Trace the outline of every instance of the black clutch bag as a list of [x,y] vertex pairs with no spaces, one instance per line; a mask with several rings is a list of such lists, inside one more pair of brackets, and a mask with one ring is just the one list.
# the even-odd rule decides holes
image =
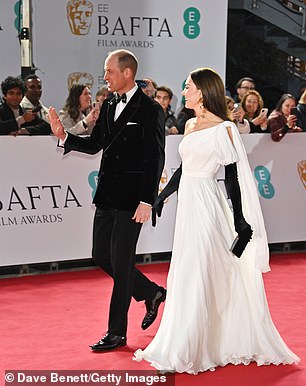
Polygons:
[[251,238],[252,232],[251,235],[248,237],[241,237],[237,236],[233,242],[230,248],[230,250],[233,254],[239,258],[240,258],[247,245]]
[[245,241],[243,242],[240,238],[239,240],[239,236],[237,236],[233,242],[231,248],[230,246],[230,251],[236,256],[239,258],[240,258],[248,242],[249,241]]

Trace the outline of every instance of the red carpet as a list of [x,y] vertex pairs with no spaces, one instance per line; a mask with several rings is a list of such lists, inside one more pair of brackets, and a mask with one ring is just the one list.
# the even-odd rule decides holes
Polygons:
[[[145,362],[138,363],[131,360],[133,353],[138,347],[143,348],[150,342],[159,324],[159,319],[146,331],[141,330],[140,325],[146,309],[143,304],[132,301],[129,317],[128,346],[112,352],[93,354],[87,346],[98,340],[107,329],[108,307],[112,282],[100,269],[78,271],[0,279],[0,318],[1,332],[0,385],[4,384],[4,373],[5,369],[18,370],[146,370],[153,369]],[[271,262],[272,272],[264,275],[267,295],[273,320],[287,344],[301,359],[299,366],[270,366],[258,367],[254,364],[247,366],[229,366],[195,376],[183,374],[175,375],[175,385],[236,386],[306,386],[306,341],[305,337],[306,303],[305,289],[306,277],[306,253],[285,255],[272,255]],[[165,285],[168,263],[141,265],[140,269],[156,282]]]

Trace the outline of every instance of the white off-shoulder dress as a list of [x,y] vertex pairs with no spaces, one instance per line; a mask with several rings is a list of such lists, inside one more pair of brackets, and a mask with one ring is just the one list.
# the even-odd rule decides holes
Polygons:
[[[133,358],[138,361],[144,359],[157,369],[163,371],[187,372],[193,374],[229,364],[248,364],[254,361],[259,365],[299,363],[299,359],[287,346],[276,329],[269,311],[264,288],[262,273],[269,271],[269,254],[266,235],[256,189],[243,144],[236,126],[230,122],[225,122],[215,126],[185,135],[180,143],[179,150],[182,160],[182,175],[178,192],[178,202],[173,251],[167,282],[167,296],[161,323],[157,333],[150,344],[143,350],[137,350]],[[221,165],[225,165],[237,161],[238,174],[242,195],[242,203],[244,215],[254,231],[252,239],[240,259],[234,256],[229,250],[236,234],[234,229],[233,216],[226,198],[215,177]],[[228,127],[232,131],[233,143],[229,137]]]

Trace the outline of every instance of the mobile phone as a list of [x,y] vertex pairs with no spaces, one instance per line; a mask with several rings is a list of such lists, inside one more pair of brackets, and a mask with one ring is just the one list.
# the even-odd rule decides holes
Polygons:
[[101,108],[100,107],[99,102],[95,101],[92,103],[92,107],[97,110]]
[[31,109],[32,113],[34,113],[39,112],[42,108],[42,106],[37,106]]
[[293,107],[292,109],[291,107],[291,115],[298,115],[298,111],[297,107]]
[[234,103],[234,112],[237,112],[239,108],[239,103]]
[[268,108],[262,108],[261,110],[261,114],[267,115],[268,111]]
[[143,80],[136,80],[137,85],[141,88],[146,88],[147,87],[147,83]]

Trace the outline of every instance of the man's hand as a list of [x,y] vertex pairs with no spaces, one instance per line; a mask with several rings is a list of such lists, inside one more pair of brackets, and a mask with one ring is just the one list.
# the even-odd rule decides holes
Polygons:
[[140,203],[137,208],[132,219],[133,221],[134,219],[136,223],[143,223],[149,220],[151,215],[151,206],[149,205],[144,204]]
[[28,135],[30,134],[28,130],[25,128],[21,128],[16,132],[15,132],[16,134],[14,135]]
[[50,125],[53,133],[56,137],[62,140],[64,140],[66,137],[66,133],[62,124],[57,114],[55,109],[52,107],[50,107],[48,116]]
[[29,110],[25,112],[22,116],[27,123],[32,121],[36,118],[36,114],[31,111],[33,110]]
[[144,93],[150,97],[154,97],[156,90],[151,80],[147,78],[142,79],[144,80],[147,85],[147,87],[142,91],[146,92]]
[[171,134],[175,134],[175,135],[179,134],[179,133],[178,129],[174,126],[172,126],[172,127],[168,129],[168,133]]

